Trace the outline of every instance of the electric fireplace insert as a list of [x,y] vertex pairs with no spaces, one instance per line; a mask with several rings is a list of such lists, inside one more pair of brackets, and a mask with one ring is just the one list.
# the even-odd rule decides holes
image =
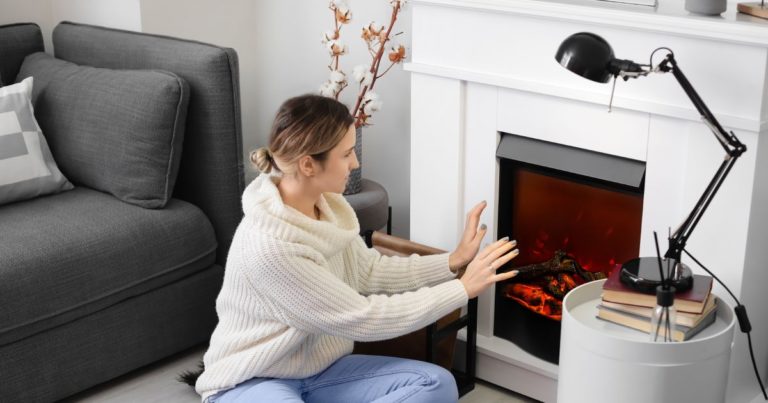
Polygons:
[[497,153],[500,164],[497,236],[507,236],[518,241],[519,256],[500,270],[519,270],[520,274],[511,280],[496,284],[494,319],[494,335],[508,340],[535,356],[553,363],[558,363],[560,339],[560,323],[563,299],[570,290],[583,283],[606,277],[616,265],[639,255],[645,166],[643,162],[503,133]]

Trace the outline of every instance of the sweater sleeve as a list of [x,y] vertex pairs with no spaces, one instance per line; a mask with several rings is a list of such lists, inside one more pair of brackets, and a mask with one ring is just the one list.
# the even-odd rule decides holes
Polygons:
[[459,280],[450,281],[434,286],[394,295],[362,295],[338,278],[317,262],[310,250],[306,255],[300,253],[284,253],[267,260],[256,254],[251,255],[254,260],[246,264],[258,270],[244,270],[247,280],[278,320],[298,329],[313,334],[326,334],[358,341],[374,341],[392,338],[420,329],[467,303],[466,290]]
[[450,271],[448,262],[449,254],[445,253],[435,255],[421,256],[414,254],[408,257],[394,256],[385,256],[373,248],[368,248],[362,239],[356,239],[351,246],[353,250],[352,256],[356,259],[347,269],[356,271],[355,275],[359,292],[364,294],[385,293],[391,294],[398,293],[438,284],[454,279],[457,275]]

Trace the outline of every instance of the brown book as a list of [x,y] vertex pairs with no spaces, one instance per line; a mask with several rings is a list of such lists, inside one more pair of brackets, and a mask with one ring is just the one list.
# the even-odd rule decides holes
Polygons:
[[[612,309],[599,304],[597,318],[647,333],[650,333],[652,328],[650,318]],[[676,324],[675,329],[672,333],[672,339],[678,342],[688,340],[715,321],[717,309],[712,309],[707,314],[702,315],[702,319],[698,322],[696,326],[690,327]],[[663,340],[665,331],[659,334],[659,339]]]
[[[706,315],[717,307],[716,298],[713,294],[710,294],[702,314],[696,314],[684,312],[678,312],[676,316],[676,324],[689,327],[695,327],[699,322],[703,320]],[[603,300],[601,306],[617,311],[623,312],[648,318],[650,320],[654,308],[616,303]]]
[[[604,284],[602,299],[609,302],[652,308],[656,306],[656,295],[643,293],[635,290],[621,283],[620,278],[620,269],[618,268],[613,271]],[[676,293],[674,304],[678,312],[684,312],[698,314],[702,314],[711,291],[713,281],[712,277],[696,274],[694,275],[692,288],[686,291]]]

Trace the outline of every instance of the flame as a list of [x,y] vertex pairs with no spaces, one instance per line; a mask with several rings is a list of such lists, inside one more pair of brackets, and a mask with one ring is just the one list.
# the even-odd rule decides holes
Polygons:
[[555,320],[561,320],[562,314],[562,303],[552,296],[548,294],[539,286],[515,283],[508,286],[505,293],[507,297],[516,301],[526,308],[532,311]]
[[[562,316],[562,300],[569,291],[577,286],[594,279],[577,274],[561,273],[544,275],[537,278],[529,278],[523,282],[517,279],[510,281],[504,289],[505,297],[510,298],[529,310],[551,319],[560,321]],[[550,256],[556,253],[552,248],[568,251],[572,240],[571,234],[566,232],[561,240],[561,245],[557,246],[557,240],[544,227],[538,227],[533,243],[532,248],[522,249],[524,265],[532,261],[543,261],[545,256]],[[607,277],[609,269],[614,266],[616,261],[615,257],[606,258],[608,270],[604,270],[605,264],[602,256],[596,259],[588,254],[578,260],[577,266],[590,273],[602,273]],[[614,235],[615,228],[610,225],[606,228],[600,228],[606,239]],[[575,219],[578,223],[583,217],[584,213],[580,212]],[[568,255],[570,259],[575,259],[572,255]]]
[[520,283],[511,283],[506,286],[505,291],[505,296],[515,301],[531,311],[539,314],[554,320],[560,321],[562,317],[562,299],[569,291],[585,282],[578,276],[573,276],[566,273],[555,275],[545,275],[536,280],[532,284]]

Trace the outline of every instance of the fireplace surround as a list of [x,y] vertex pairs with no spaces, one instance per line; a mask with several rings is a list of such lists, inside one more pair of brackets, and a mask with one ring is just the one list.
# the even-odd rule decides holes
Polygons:
[[[599,34],[623,52],[616,57],[640,60],[660,45],[670,47],[686,69],[686,74],[723,125],[737,134],[750,150],[739,160],[688,243],[688,248],[722,279],[752,311],[753,340],[768,340],[768,314],[758,308],[768,306],[768,269],[768,146],[764,140],[768,132],[768,109],[766,77],[768,58],[768,25],[735,14],[735,5],[719,18],[693,16],[684,11],[682,0],[663,0],[657,9],[579,0],[412,0],[412,62],[405,67],[411,72],[411,240],[449,250],[458,243],[467,210],[481,199],[489,202],[482,220],[489,228],[487,243],[499,235],[499,178],[501,167],[495,153],[505,133],[645,163],[638,256],[654,255],[652,231],[665,234],[693,205],[716,168],[711,164],[722,152],[672,77],[649,77],[641,84],[618,82],[612,112],[606,112],[611,87],[586,81],[559,67],[553,56],[562,39],[575,32],[587,31]],[[490,290],[478,298],[477,377],[548,403],[556,400],[557,365],[530,354],[515,343],[495,335],[494,323],[496,290]],[[759,395],[744,338],[738,334],[734,339],[727,397],[729,402],[749,402]],[[768,345],[758,343],[755,348],[759,368],[768,367]]]

